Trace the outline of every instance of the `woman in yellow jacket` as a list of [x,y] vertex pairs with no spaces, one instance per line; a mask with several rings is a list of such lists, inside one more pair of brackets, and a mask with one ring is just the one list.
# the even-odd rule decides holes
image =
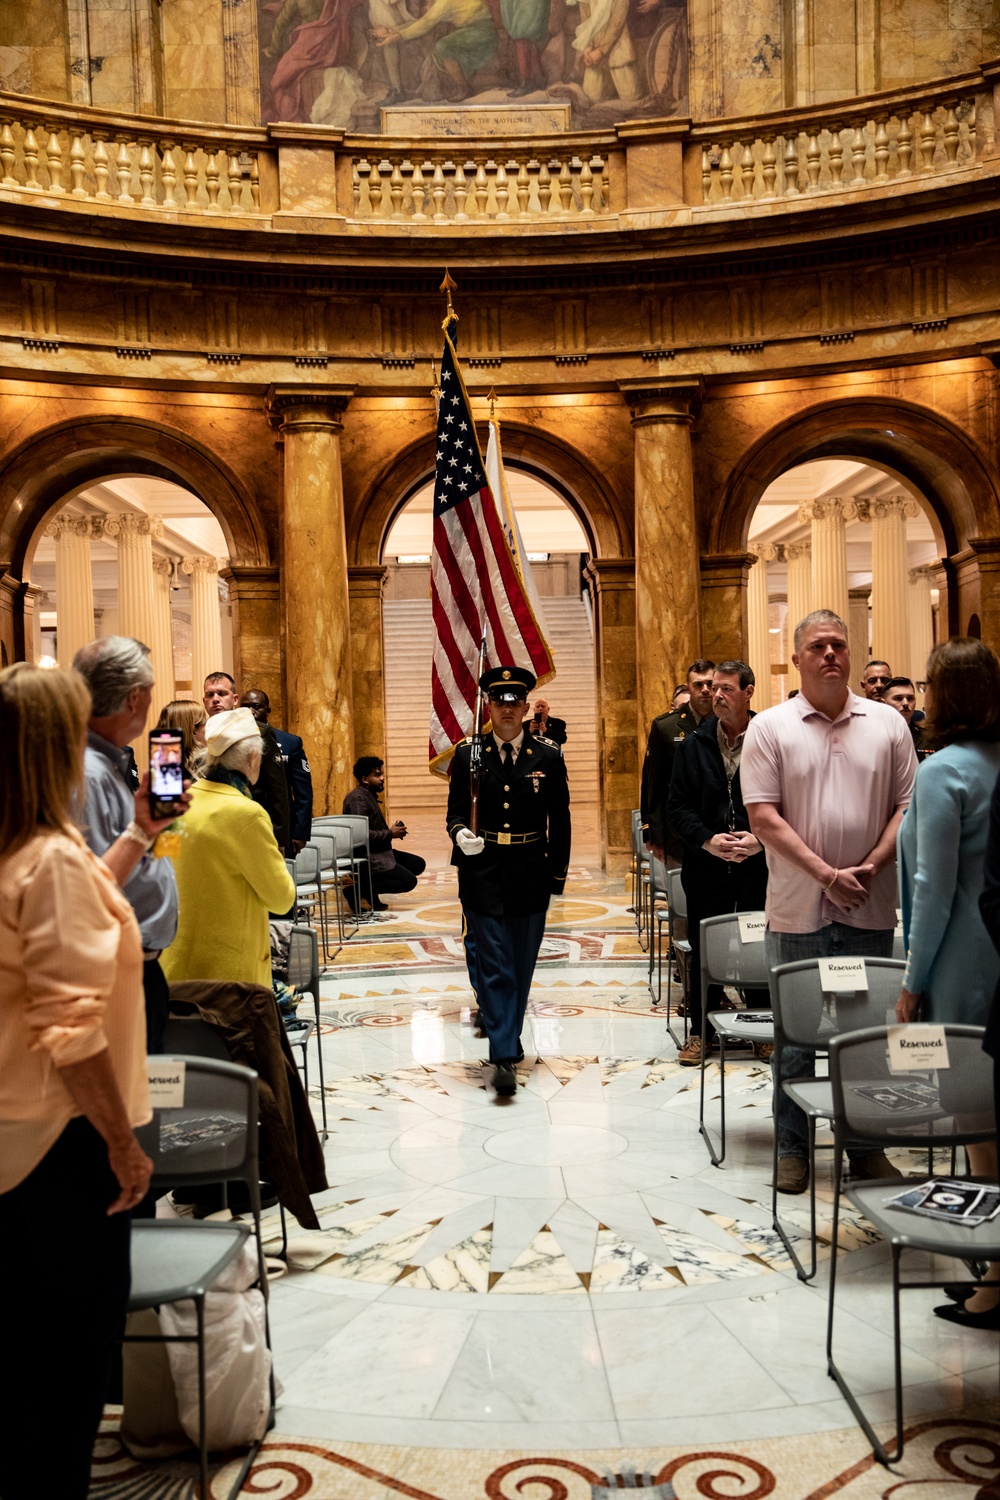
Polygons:
[[163,955],[162,964],[169,981],[206,980],[248,982],[271,987],[269,912],[286,913],[294,902],[295,887],[273,833],[267,813],[252,798],[250,789],[259,775],[263,746],[259,731],[250,709],[240,708],[213,715],[206,724],[203,776],[191,789],[191,808],[185,817],[179,851],[174,857],[179,899],[179,921],[176,939]]

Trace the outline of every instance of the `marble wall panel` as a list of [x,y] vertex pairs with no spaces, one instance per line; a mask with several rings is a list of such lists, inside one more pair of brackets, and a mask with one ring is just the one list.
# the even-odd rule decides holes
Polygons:
[[70,61],[63,0],[21,0],[0,5],[0,89],[63,101],[70,97]]
[[169,116],[193,120],[222,121],[227,119],[225,59],[222,0],[173,0],[162,8],[163,84],[165,111]]

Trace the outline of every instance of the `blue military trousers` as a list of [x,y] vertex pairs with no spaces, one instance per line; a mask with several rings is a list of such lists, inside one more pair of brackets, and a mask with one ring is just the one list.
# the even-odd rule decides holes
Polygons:
[[489,1044],[490,1062],[513,1061],[517,1056],[531,982],[545,927],[545,911],[523,916],[497,917],[466,911],[466,948],[471,980]]

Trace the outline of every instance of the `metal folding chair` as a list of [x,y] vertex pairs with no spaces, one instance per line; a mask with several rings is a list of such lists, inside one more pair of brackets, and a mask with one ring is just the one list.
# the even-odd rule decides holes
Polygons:
[[[738,1042],[746,1046],[773,1041],[773,1026],[770,1010],[727,1011],[708,1013],[708,989],[711,984],[732,986],[744,991],[766,991],[770,987],[763,941],[743,941],[740,928],[741,919],[750,918],[763,922],[764,912],[740,912],[704,919],[694,940],[700,943],[701,1002],[702,1010],[702,1052],[700,1070],[699,1130],[706,1143],[713,1165],[720,1166],[726,1154],[726,1125],[725,1098],[727,1041]],[[710,1022],[720,1040],[720,1148],[717,1154],[704,1119],[705,1075],[708,1058],[707,1039]]]
[[[772,1197],[772,1222],[802,1282],[814,1278],[817,1266],[815,1156],[817,1121],[833,1119],[832,1089],[828,1079],[781,1080],[782,1058],[787,1049],[793,1047],[824,1054],[833,1036],[885,1023],[887,1009],[898,1000],[906,965],[893,959],[865,958],[864,963],[868,989],[849,992],[827,992],[823,990],[818,958],[778,966],[771,971],[771,995],[774,1024],[775,1127],[773,1149]],[[808,1131],[811,1255],[810,1270],[805,1270],[781,1222],[778,1211],[777,1177],[778,1165],[777,1109],[781,1090],[794,1101],[806,1116]]]
[[[689,1011],[688,1000],[690,985],[691,944],[687,937],[679,937],[677,931],[678,923],[683,922],[686,935],[687,929],[687,898],[682,884],[680,868],[668,868],[666,872],[668,944],[667,1000],[666,1021],[668,1034],[679,1048],[686,1043],[689,1032]],[[682,1038],[678,1038],[671,1025],[671,1012],[673,973],[675,964],[679,972],[685,1008]],[[662,928],[663,914],[659,913],[659,934],[660,949],[657,960],[662,966]]]
[[632,883],[632,903],[640,947],[646,948],[644,941],[646,922],[646,894],[649,878],[649,855],[646,851],[642,835],[641,812],[633,809],[632,816],[632,845],[633,853],[631,869]]
[[[331,825],[323,830],[314,829],[308,847],[315,847],[320,853],[320,882],[326,916],[326,930],[330,933],[330,896],[333,895],[339,945],[342,946],[347,937],[347,914],[350,910],[344,896],[343,879],[352,875],[352,852],[350,831],[340,826]],[[329,959],[330,951],[328,944],[324,956]],[[357,924],[355,919],[352,930],[356,930]]]
[[[984,1028],[944,1024],[949,1066],[926,1073],[890,1072],[886,1026],[831,1037],[829,1047],[835,1150],[832,1255],[830,1265],[827,1340],[828,1369],[871,1445],[875,1459],[886,1466],[900,1461],[904,1448],[900,1324],[900,1290],[943,1285],[935,1280],[900,1281],[901,1253],[910,1250],[967,1260],[1000,1261],[1000,1218],[976,1227],[928,1218],[890,1204],[907,1186],[899,1180],[847,1184],[846,1193],[853,1205],[890,1245],[892,1278],[895,1417],[895,1452],[890,1455],[871,1426],[833,1355],[841,1169],[847,1144],[864,1143],[875,1149],[905,1146],[950,1147],[994,1140],[996,1132],[993,1092],[993,1060],[982,1051]],[[922,1083],[925,1100],[913,1100],[913,1083]]]
[[326,1140],[328,1135],[324,1064],[321,1029],[319,960],[317,934],[310,926],[293,926],[290,935],[287,972],[287,983],[312,998],[315,1019],[299,1023],[307,1029],[299,1036],[286,1027],[290,1043],[301,1048],[304,1091],[308,1094],[308,1042],[314,1034],[317,1045],[319,1082],[323,1131],[321,1139]]
[[[205,1297],[220,1274],[238,1255],[252,1232],[256,1239],[259,1285],[265,1300],[265,1337],[271,1348],[267,1307],[268,1287],[260,1229],[257,1074],[230,1062],[193,1056],[162,1056],[152,1061],[185,1065],[183,1107],[155,1109],[152,1121],[136,1130],[139,1143],[153,1162],[152,1188],[242,1180],[247,1184],[255,1223],[192,1223],[186,1220],[137,1220],[133,1223],[131,1247],[132,1281],[128,1312],[137,1312],[181,1301],[193,1301],[196,1313],[197,1335],[124,1335],[125,1342],[195,1342],[198,1350],[200,1495],[209,1496],[206,1420]],[[237,1496],[263,1439],[264,1433],[251,1447],[226,1499]],[[275,1390],[272,1370],[270,1395],[273,1418]]]
[[328,951],[324,894],[320,873],[320,850],[313,845],[308,844],[290,860],[285,861],[295,883],[296,895],[293,911],[293,923],[303,919],[311,925],[311,917],[316,916],[325,951]]

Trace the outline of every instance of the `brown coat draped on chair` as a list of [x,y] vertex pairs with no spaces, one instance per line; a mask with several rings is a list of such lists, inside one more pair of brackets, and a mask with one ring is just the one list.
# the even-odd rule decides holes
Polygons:
[[274,1185],[284,1206],[293,1214],[303,1228],[317,1231],[320,1227],[309,1196],[328,1187],[321,1143],[271,990],[260,985],[192,980],[170,984],[171,1009],[181,1014],[186,1006],[197,1010],[203,1020],[218,1031],[233,1062],[255,1069],[259,1077],[260,1161],[263,1176]]

